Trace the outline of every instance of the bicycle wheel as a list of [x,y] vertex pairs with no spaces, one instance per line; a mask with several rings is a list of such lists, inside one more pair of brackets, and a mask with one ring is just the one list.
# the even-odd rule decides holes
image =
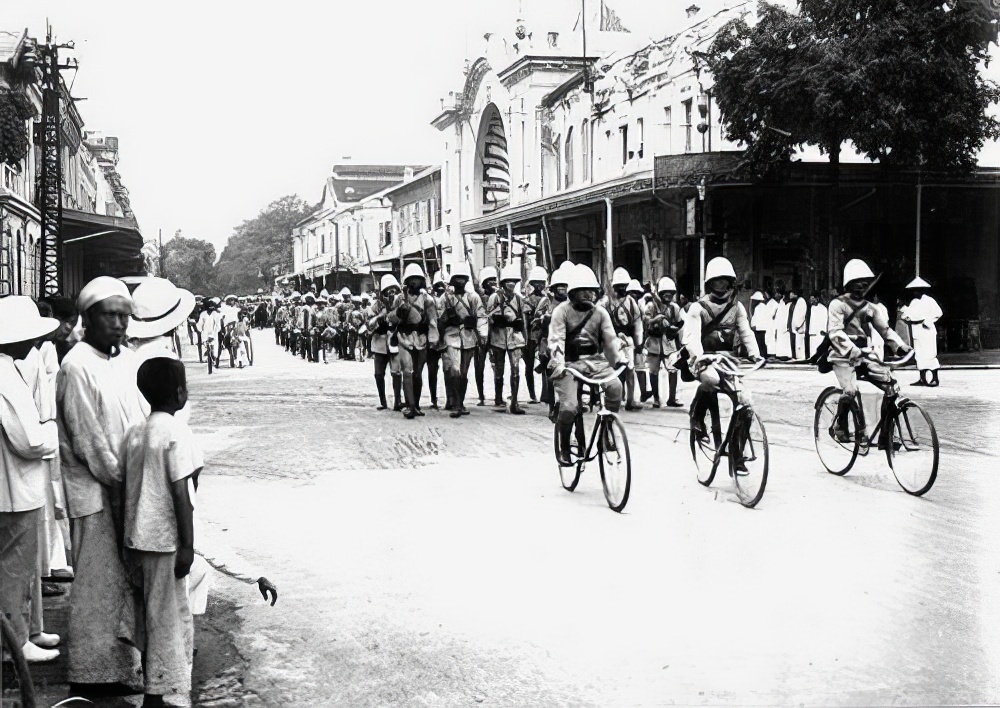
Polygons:
[[769,465],[769,451],[766,433],[762,421],[753,409],[743,409],[739,414],[739,418],[734,422],[732,435],[729,445],[729,464],[730,474],[733,478],[739,500],[744,507],[753,508],[759,503],[765,491]]
[[846,420],[848,441],[839,441],[835,435],[834,429],[842,390],[835,388],[828,388],[820,396],[815,405],[814,428],[814,440],[817,453],[827,471],[836,475],[844,475],[851,469],[858,456],[861,440],[864,436],[864,431],[861,427],[857,407],[853,400]]
[[[569,454],[572,464],[567,466],[558,463],[560,479],[562,485],[564,489],[570,492],[574,491],[578,485],[580,479],[582,468],[579,455],[575,445],[571,442]],[[561,458],[561,444],[558,426],[553,425],[553,435],[554,449],[557,461]]]
[[927,492],[933,485],[936,479],[939,457],[939,445],[935,427],[929,415],[918,404],[906,400],[892,421],[892,440],[886,451],[889,464],[900,486],[911,495],[920,496]]
[[[690,429],[690,446],[693,458],[696,464],[698,482],[705,486],[711,485],[716,473],[719,459],[717,453],[722,441],[720,422],[720,414],[717,395],[712,394],[711,402],[702,415],[705,430],[709,431],[708,437],[700,438],[696,435],[694,425]],[[693,420],[694,401],[689,416],[689,420]]]
[[609,506],[613,511],[621,512],[627,504],[630,492],[631,476],[630,452],[624,426],[616,414],[611,413],[602,417],[602,423],[599,427],[597,444],[601,478],[605,497]]

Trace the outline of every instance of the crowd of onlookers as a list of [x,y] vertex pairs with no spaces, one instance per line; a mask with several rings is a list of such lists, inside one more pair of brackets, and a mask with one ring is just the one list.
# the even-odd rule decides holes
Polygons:
[[[163,279],[150,277],[124,280],[101,276],[88,283],[75,298],[10,296],[0,299],[0,543],[0,607],[16,638],[14,647],[29,663],[51,661],[66,647],[71,694],[145,693],[144,705],[190,705],[194,614],[203,613],[207,599],[207,563],[194,553],[193,500],[203,459],[189,426],[185,369],[179,358],[176,333],[194,307],[194,296]],[[47,589],[57,594],[71,578],[67,637],[45,632],[42,598]],[[275,601],[276,589],[262,577],[257,585]]]

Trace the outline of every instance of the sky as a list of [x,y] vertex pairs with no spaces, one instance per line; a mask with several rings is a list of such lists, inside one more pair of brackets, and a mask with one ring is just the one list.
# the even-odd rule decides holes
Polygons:
[[[234,227],[283,195],[296,194],[311,203],[318,202],[331,167],[348,156],[356,163],[440,164],[441,137],[429,123],[440,111],[440,98],[463,87],[462,62],[481,55],[485,30],[510,31],[519,12],[540,25],[572,25],[584,0],[368,0],[359,2],[187,0],[159,3],[118,0],[0,0],[0,27],[43,38],[48,18],[59,42],[73,40],[80,67],[72,88],[87,129],[120,137],[119,169],[144,236],[153,239],[161,228],[166,241],[180,228],[185,236],[210,240],[220,254]],[[684,0],[608,0],[626,26],[655,38],[663,37],[687,4]],[[586,0],[589,9],[600,0]]]

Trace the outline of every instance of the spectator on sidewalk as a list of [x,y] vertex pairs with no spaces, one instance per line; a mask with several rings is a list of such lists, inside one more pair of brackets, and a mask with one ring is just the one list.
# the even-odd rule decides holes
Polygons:
[[40,626],[32,627],[32,609],[40,621],[40,579],[37,566],[38,530],[46,497],[47,475],[45,459],[54,456],[58,448],[57,422],[51,417],[43,418],[38,409],[32,391],[14,364],[31,354],[36,340],[52,333],[60,323],[54,319],[41,317],[33,301],[23,295],[0,299],[0,447],[0,610],[10,621],[26,659],[31,662],[52,660],[60,654],[52,648],[61,641],[57,635],[43,633]]
[[145,418],[144,403],[135,383],[136,355],[123,347],[132,309],[132,299],[124,282],[103,275],[89,282],[81,291],[77,304],[84,323],[84,338],[66,355],[57,379],[57,407],[60,437],[60,453],[69,514],[72,521],[73,562],[75,577],[70,603],[68,647],[69,653],[68,679],[77,695],[125,687],[138,690],[143,682],[138,651],[119,640],[121,623],[134,620],[133,598],[119,551],[115,519],[121,513],[118,504],[120,483],[119,456],[126,429]]
[[204,460],[189,427],[174,415],[188,402],[184,365],[174,357],[154,357],[142,362],[137,373],[137,386],[152,408],[149,418],[132,426],[125,435],[120,460],[124,492],[124,552],[136,592],[136,631],[130,639],[144,654],[145,705],[190,705],[193,646],[193,619],[188,595],[187,578],[194,560],[193,497]]

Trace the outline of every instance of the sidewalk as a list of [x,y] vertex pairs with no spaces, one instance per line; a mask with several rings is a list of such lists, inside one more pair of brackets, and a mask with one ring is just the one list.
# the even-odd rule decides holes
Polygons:
[[[195,652],[192,682],[192,704],[206,708],[224,708],[260,705],[259,699],[243,689],[244,663],[233,643],[233,636],[240,629],[241,621],[237,613],[238,606],[220,598],[225,594],[214,592],[210,595],[207,614],[195,617]],[[36,704],[38,708],[53,706],[70,696],[67,679],[68,663],[65,645],[62,645],[59,658],[51,662],[31,665],[32,680],[35,686]],[[68,628],[69,600],[73,583],[60,583],[67,591],[65,595],[44,597],[44,623],[46,632],[59,634],[65,642]],[[3,661],[0,702],[3,708],[21,708],[20,697],[11,663]],[[140,695],[128,697],[109,697],[92,702],[98,708],[120,708],[141,705],[143,699]],[[213,574],[213,583],[216,587],[231,582],[220,574]],[[88,705],[78,701],[69,705]]]
[[[976,352],[955,352],[938,354],[942,370],[981,370],[1000,369],[1000,350],[985,350]],[[770,359],[767,366],[773,369],[805,370],[814,368],[811,364],[803,363],[788,363]],[[912,364],[902,368],[916,368]]]

